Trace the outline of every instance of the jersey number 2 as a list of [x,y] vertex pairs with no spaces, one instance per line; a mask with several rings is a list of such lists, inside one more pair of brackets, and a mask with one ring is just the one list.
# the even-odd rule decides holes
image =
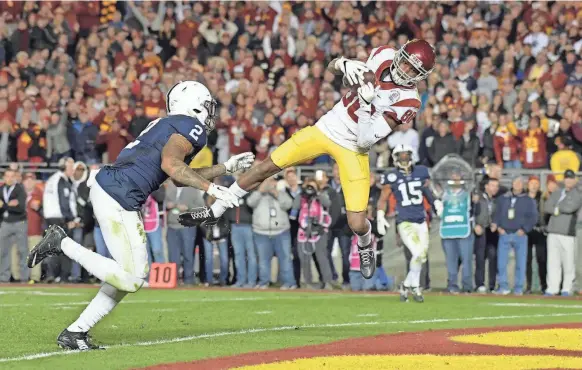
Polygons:
[[402,197],[402,206],[418,205],[422,204],[423,198],[422,193],[420,189],[423,184],[419,181],[412,181],[407,183],[403,182],[397,187],[400,192]]

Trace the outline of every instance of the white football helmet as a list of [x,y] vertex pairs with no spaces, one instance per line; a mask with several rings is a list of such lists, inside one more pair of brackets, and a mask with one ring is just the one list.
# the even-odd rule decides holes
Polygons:
[[166,96],[166,107],[168,115],[184,115],[196,118],[206,126],[206,131],[209,132],[215,128],[216,120],[216,102],[211,95],[210,91],[201,83],[194,81],[180,81],[169,90]]
[[399,144],[392,150],[392,158],[395,166],[401,170],[405,171],[409,171],[412,167],[413,161],[412,154],[413,156],[413,149],[409,145]]

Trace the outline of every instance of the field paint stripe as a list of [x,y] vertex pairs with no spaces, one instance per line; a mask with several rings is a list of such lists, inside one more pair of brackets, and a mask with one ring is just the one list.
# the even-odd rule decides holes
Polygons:
[[[196,335],[191,336],[140,342],[129,344],[121,344],[102,347],[106,348],[113,348],[143,346],[161,345],[195,340],[228,336],[252,334],[266,332],[288,331],[301,329],[324,328],[352,327],[365,326],[392,325],[405,325],[416,324],[439,323],[466,321],[481,321],[528,318],[558,317],[577,316],[582,316],[582,312],[574,313],[539,314],[531,315],[517,315],[489,316],[466,318],[447,318],[404,321],[386,321],[338,323],[324,324],[310,324],[298,326],[284,326],[268,328],[263,328],[247,329],[236,331],[229,331]],[[67,355],[81,353],[80,351],[59,351],[55,352],[46,352],[35,354],[6,358],[0,358],[0,363],[32,360],[37,359],[63,355]]]
[[561,308],[578,309],[582,308],[582,305],[578,305],[556,304],[534,303],[489,303],[488,305],[494,306],[509,307],[521,307],[552,308]]
[[[142,304],[165,303],[202,303],[225,302],[234,302],[282,300],[296,300],[303,299],[326,300],[349,298],[377,298],[386,297],[386,295],[369,294],[355,295],[349,295],[334,294],[330,295],[312,295],[308,297],[302,296],[296,296],[252,297],[224,298],[198,298],[174,300],[166,300],[162,299],[152,300],[123,300],[120,304]],[[87,305],[90,301],[80,301],[76,302],[42,303],[35,304],[27,303],[12,303],[0,304],[0,307],[12,307],[35,306],[57,306]]]

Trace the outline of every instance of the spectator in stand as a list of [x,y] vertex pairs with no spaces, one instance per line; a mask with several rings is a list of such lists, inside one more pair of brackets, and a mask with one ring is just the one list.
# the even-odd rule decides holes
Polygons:
[[458,142],[455,138],[449,131],[449,126],[447,122],[443,120],[441,120],[438,126],[438,135],[435,136],[430,147],[428,151],[429,159],[433,165],[437,163],[444,157],[449,154],[456,153],[458,152]]
[[544,229],[544,218],[542,193],[540,190],[540,179],[536,176],[530,176],[527,186],[528,196],[535,201],[539,216],[537,222],[532,231],[528,232],[528,248],[526,276],[526,294],[532,293],[532,265],[534,246],[541,291],[545,292],[547,286],[546,282],[547,252],[546,240],[547,234]]
[[52,162],[57,162],[60,158],[71,156],[71,148],[68,140],[67,139],[67,113],[53,112],[50,117],[50,121],[46,130],[46,138],[47,142],[46,153],[47,158]]
[[582,207],[582,194],[576,187],[577,180],[575,172],[571,170],[566,170],[564,174],[564,186],[563,188],[553,192],[544,204],[544,213],[551,215],[548,223],[547,256],[548,269],[547,282],[547,289],[544,295],[557,295],[560,291],[560,281],[561,283],[561,296],[569,296],[573,294],[573,284],[576,274],[575,262],[576,236],[576,224],[578,212]]
[[311,178],[306,178],[303,184],[301,195],[294,199],[290,218],[297,218],[299,226],[297,240],[297,247],[303,273],[304,281],[307,287],[314,288],[312,274],[312,266],[311,262],[313,254],[317,261],[321,278],[319,288],[330,290],[333,289],[332,283],[332,276],[330,264],[327,254],[328,228],[331,223],[331,218],[327,210],[330,206],[330,200],[326,192],[320,192],[317,182]]
[[424,128],[421,135],[420,139],[419,148],[419,164],[425,165],[430,167],[433,163],[430,162],[429,155],[429,151],[432,144],[437,133],[434,126],[439,126],[434,123],[438,121],[438,116],[432,114],[431,110],[426,110],[423,114],[425,117],[424,124]]
[[580,157],[576,152],[572,150],[572,145],[570,140],[568,139],[557,138],[556,140],[558,151],[551,156],[550,161],[550,167],[553,173],[558,173],[555,178],[559,181],[563,181],[563,172],[569,169],[577,173],[580,169]]
[[292,206],[292,198],[284,191],[278,191],[276,187],[276,180],[272,177],[263,182],[256,191],[252,192],[246,202],[253,210],[253,231],[255,244],[258,252],[259,264],[259,278],[258,289],[266,289],[270,283],[271,273],[271,260],[274,254],[277,255],[282,282],[281,290],[293,289],[297,287],[293,273],[291,259],[291,241],[288,211]]
[[567,82],[568,85],[577,86],[582,86],[582,59],[578,59],[576,63],[575,69],[571,72]]
[[89,164],[100,163],[95,147],[95,143],[99,130],[100,129],[91,122],[87,111],[83,109],[80,113],[78,118],[68,117],[72,120],[70,128],[68,131],[70,143],[74,158],[79,161],[82,161]]
[[[28,247],[29,251],[41,240],[43,232],[42,224],[43,222],[41,211],[43,193],[42,184],[37,181],[34,173],[24,173],[23,185],[27,196],[26,211],[28,227]],[[41,266],[38,265],[29,270],[30,274],[29,283],[38,283],[41,279]]]
[[478,157],[480,149],[480,144],[479,139],[476,134],[474,130],[474,121],[467,121],[464,126],[464,130],[463,134],[458,142],[459,144],[458,148],[459,152],[458,152],[461,157],[474,168],[476,168],[478,164]]
[[148,119],[145,115],[142,102],[136,103],[134,114],[131,121],[129,125],[128,134],[134,138],[138,137],[145,128],[146,128],[150,121]]
[[194,242],[196,238],[197,227],[185,227],[179,224],[178,219],[179,214],[197,207],[204,207],[203,195],[199,190],[189,187],[178,187],[171,181],[166,184],[165,199],[165,205],[167,212],[167,232],[166,236],[168,255],[168,261],[177,265],[177,273],[181,266],[183,269],[183,283],[186,285],[194,285]]
[[13,247],[16,247],[18,253],[20,270],[20,281],[28,282],[29,278],[29,270],[27,267],[26,257],[28,254],[28,227],[26,211],[27,195],[26,191],[23,186],[17,180],[16,172],[11,169],[7,169],[4,174],[4,184],[0,187],[2,196],[0,203],[1,220],[0,229],[0,240],[2,240],[0,251],[0,282],[6,283],[10,281],[11,253]]
[[105,144],[107,149],[107,163],[114,163],[117,157],[122,150],[126,147],[128,143],[132,142],[134,138],[126,129],[121,127],[121,125],[117,122],[113,122],[111,125],[110,131],[101,131],[97,137],[95,143],[96,145]]
[[514,294],[521,295],[524,293],[524,287],[526,270],[527,248],[527,235],[533,228],[537,222],[538,214],[535,201],[528,196],[524,191],[523,181],[520,176],[513,180],[511,191],[498,198],[496,202],[495,212],[492,223],[491,228],[493,232],[497,231],[499,235],[498,252],[498,272],[499,288],[496,292],[497,294],[506,295],[510,293],[507,272],[507,267],[509,260],[509,250],[513,247],[515,254],[515,277]]
[[518,136],[520,139],[522,148],[520,152],[520,161],[522,164],[523,168],[532,169],[547,168],[547,158],[546,141],[547,135],[540,126],[540,118],[534,116],[529,119],[529,126],[527,130],[522,130],[518,131]]
[[497,163],[504,168],[521,168],[522,166],[519,160],[520,146],[519,140],[514,131],[509,125],[507,113],[499,116],[499,125],[495,131],[494,140],[494,144],[495,158]]
[[[497,179],[488,177],[485,182],[485,187],[479,198],[479,207],[476,207],[474,232],[475,234],[475,241],[474,245],[475,253],[475,283],[478,293],[484,293],[495,291],[497,269],[497,254],[498,234],[492,230],[492,223],[495,212],[495,198],[499,190],[499,182]],[[488,260],[488,289],[485,284],[485,261]]]

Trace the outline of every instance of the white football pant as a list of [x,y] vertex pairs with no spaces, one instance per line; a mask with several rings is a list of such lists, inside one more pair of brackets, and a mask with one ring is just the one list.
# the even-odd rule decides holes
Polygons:
[[420,277],[422,265],[427,259],[427,254],[429,246],[429,234],[428,227],[426,222],[420,223],[403,222],[397,225],[398,232],[403,243],[412,255],[409,272],[404,282],[404,287],[419,287],[420,283]]

